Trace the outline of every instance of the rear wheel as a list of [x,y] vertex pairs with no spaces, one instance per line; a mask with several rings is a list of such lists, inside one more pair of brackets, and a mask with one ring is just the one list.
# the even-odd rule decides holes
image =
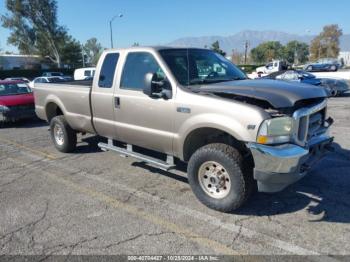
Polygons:
[[337,72],[337,67],[334,65],[333,64],[330,68],[330,70],[335,72],[336,70]]
[[223,212],[231,212],[237,209],[243,205],[249,196],[253,188],[254,179],[251,172],[243,167],[243,159],[241,155],[234,147],[223,144],[209,144],[196,151],[191,158],[188,165],[188,177],[190,185],[195,195],[202,203],[210,208]]
[[313,71],[313,67],[312,66],[308,66],[306,70],[309,71]]
[[77,141],[77,135],[75,131],[71,128],[64,117],[65,116],[56,116],[51,120],[50,125],[50,130],[51,138],[57,150],[64,153],[68,153],[74,151],[76,147]]

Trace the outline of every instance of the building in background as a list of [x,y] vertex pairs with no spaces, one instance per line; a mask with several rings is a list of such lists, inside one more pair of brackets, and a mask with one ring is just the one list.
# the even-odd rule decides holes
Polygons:
[[338,56],[339,61],[342,60],[343,60],[345,66],[349,67],[350,65],[350,51],[341,51],[339,54],[339,58]]
[[24,69],[28,69],[28,70],[32,69],[37,70],[46,69],[50,69],[52,66],[50,62],[46,60],[39,56],[33,55],[25,55],[5,54],[0,54],[0,70],[5,70]]

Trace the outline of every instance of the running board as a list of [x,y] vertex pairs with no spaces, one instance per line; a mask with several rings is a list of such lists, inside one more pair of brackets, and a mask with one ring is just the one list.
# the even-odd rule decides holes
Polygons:
[[127,157],[133,157],[142,161],[148,164],[150,164],[156,166],[156,167],[165,171],[168,171],[172,169],[175,169],[176,165],[174,163],[174,157],[168,155],[167,157],[167,161],[163,161],[159,159],[155,158],[139,153],[133,151],[133,146],[129,144],[128,144],[126,149],[124,148],[118,147],[113,145],[113,141],[109,140],[108,144],[104,143],[99,143],[98,146],[101,150],[106,151],[113,151]]

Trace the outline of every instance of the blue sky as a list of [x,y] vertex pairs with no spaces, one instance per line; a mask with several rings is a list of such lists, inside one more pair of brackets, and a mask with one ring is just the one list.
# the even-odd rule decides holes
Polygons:
[[[227,36],[246,29],[255,30],[274,30],[300,34],[318,34],[325,24],[338,23],[345,33],[350,33],[350,1],[346,0],[291,0],[261,0],[257,1],[227,0],[89,0],[58,0],[58,14],[60,24],[65,25],[69,30],[70,34],[83,43],[91,37],[97,37],[104,47],[110,47],[108,20],[116,14],[123,13],[124,17],[114,21],[114,34],[117,47],[126,47],[138,42],[143,45],[151,45],[168,43],[180,37],[193,36],[220,35]],[[0,47],[5,50],[15,51],[15,49],[6,43],[9,32],[0,26]],[[6,13],[5,0],[0,0],[0,14]]]

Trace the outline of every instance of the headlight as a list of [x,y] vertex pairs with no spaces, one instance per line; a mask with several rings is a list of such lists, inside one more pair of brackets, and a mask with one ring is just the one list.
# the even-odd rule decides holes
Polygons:
[[285,143],[290,141],[293,133],[293,125],[294,121],[293,118],[289,117],[277,117],[279,118],[269,119],[264,121],[259,130],[257,138],[257,142],[261,144],[274,144]]
[[0,105],[0,113],[1,113],[5,112],[9,110],[9,108],[3,105]]

